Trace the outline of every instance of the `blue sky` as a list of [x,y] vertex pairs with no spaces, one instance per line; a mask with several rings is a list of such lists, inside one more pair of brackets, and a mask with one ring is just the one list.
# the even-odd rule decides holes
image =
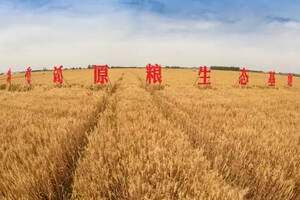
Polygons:
[[9,66],[18,71],[29,65],[35,68],[50,67],[60,64],[67,66],[85,66],[89,64],[103,64],[133,66],[143,66],[150,62],[166,65],[197,66],[202,65],[216,65],[239,66],[259,70],[283,72],[295,72],[300,73],[300,61],[298,54],[300,50],[300,1],[292,0],[254,0],[250,1],[242,0],[140,0],[38,0],[0,0],[0,71],[4,73]]

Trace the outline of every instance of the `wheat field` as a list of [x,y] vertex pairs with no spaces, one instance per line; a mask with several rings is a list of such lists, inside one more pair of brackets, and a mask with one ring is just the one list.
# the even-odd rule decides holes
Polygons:
[[32,89],[25,85],[24,74],[13,74],[11,90],[5,87],[5,76],[0,76],[0,200],[117,200],[158,200],[163,199],[244,200],[300,200],[300,78],[294,77],[294,84],[292,88],[287,87],[287,76],[276,74],[276,87],[268,88],[268,74],[260,73],[250,73],[250,82],[248,87],[238,87],[239,72],[211,71],[211,87],[201,88],[194,86],[198,70],[186,69],[163,69],[163,84],[159,86],[148,86],[145,81],[146,73],[145,69],[109,69],[110,84],[106,86],[93,86],[93,70],[63,70],[65,81],[62,87],[52,84],[52,72],[32,72]]

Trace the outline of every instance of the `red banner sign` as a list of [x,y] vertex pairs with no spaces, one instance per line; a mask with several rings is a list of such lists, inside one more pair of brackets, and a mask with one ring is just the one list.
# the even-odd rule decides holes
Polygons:
[[157,83],[161,83],[162,81],[162,67],[160,65],[156,64],[154,65],[148,64],[146,67],[146,74],[147,72],[146,80],[148,84],[155,83],[153,84]]
[[293,76],[294,75],[290,74],[288,76],[288,86],[291,87],[293,86]]
[[103,84],[108,83],[108,65],[102,65],[104,66],[99,65],[95,65],[94,68],[94,84]]
[[31,83],[31,70],[33,70],[29,67],[28,67],[25,74],[25,78],[27,81],[28,85],[32,84]]
[[10,85],[11,85],[11,69],[9,69],[7,75],[7,84]]
[[60,66],[58,69],[55,65],[53,75],[53,83],[56,83],[54,84],[59,83],[61,86],[63,82],[63,78],[62,71],[63,66]]
[[211,84],[210,79],[209,73],[212,71],[210,70],[205,66],[204,67],[200,66],[198,74],[198,78],[202,81],[197,83],[199,84],[197,85],[209,85]]
[[247,85],[249,81],[248,69],[247,71],[244,67],[241,71],[240,69],[241,74],[239,78],[239,84],[245,86],[243,85]]
[[271,72],[273,71],[269,72],[269,86],[275,86],[275,72]]

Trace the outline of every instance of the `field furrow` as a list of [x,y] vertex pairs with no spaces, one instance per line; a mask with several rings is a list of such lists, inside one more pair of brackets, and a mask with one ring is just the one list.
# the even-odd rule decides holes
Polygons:
[[[43,94],[38,94],[33,92],[10,95],[1,95],[2,100],[6,98],[11,99],[6,101],[1,101],[2,112],[0,117],[3,123],[1,131],[0,158],[1,165],[0,176],[0,193],[1,199],[61,199],[69,191],[64,191],[72,180],[73,162],[78,157],[77,152],[85,142],[85,133],[92,127],[97,114],[102,107],[101,94],[91,95],[85,92],[60,89],[55,89]],[[12,100],[20,109],[13,111],[6,104]],[[70,99],[66,100],[61,100],[60,95],[64,95],[68,93]],[[51,116],[46,114],[51,112]],[[51,97],[56,96],[56,98]]]
[[0,146],[0,199],[31,199],[70,199],[72,191],[73,176],[79,156],[87,143],[87,136],[94,128],[97,123],[99,114],[106,109],[106,105],[110,95],[115,92],[122,78],[107,88],[94,88],[88,89],[89,85],[85,83],[83,88],[75,86],[75,87],[58,88],[50,85],[43,85],[49,88],[45,91],[41,92],[41,86],[36,87],[32,90],[27,92],[2,92],[0,96],[0,108],[1,130],[0,137],[2,138]]
[[76,172],[74,186],[73,199],[185,199],[241,199],[246,192],[236,188],[228,186],[218,175],[215,171],[211,170],[209,162],[204,158],[202,150],[192,148],[183,132],[176,128],[167,120],[166,121],[153,103],[150,95],[144,90],[138,87],[138,82],[133,81],[135,77],[132,74],[132,77],[123,81],[127,83],[116,94],[115,99],[110,102],[110,108],[105,111],[99,119],[98,128],[89,136],[89,144],[84,156],[79,162]]
[[[173,85],[173,89],[161,90],[159,91],[148,87],[156,104],[163,114],[165,118],[172,122],[188,135],[192,146],[203,149],[205,157],[212,163],[211,168],[218,171],[228,183],[234,186],[250,190],[245,197],[249,199],[295,199],[299,198],[299,186],[300,176],[299,165],[300,161],[299,142],[300,121],[299,108],[299,103],[294,99],[282,99],[281,96],[274,95],[273,103],[266,103],[267,97],[262,94],[250,94],[254,96],[236,97],[236,100],[232,101],[234,94],[230,95],[232,91],[228,91],[230,99],[223,96],[223,94],[213,89],[185,89],[177,87]],[[205,98],[213,94],[219,95],[218,99]],[[255,105],[255,108],[249,110],[248,104]],[[242,94],[246,91],[239,91]]]

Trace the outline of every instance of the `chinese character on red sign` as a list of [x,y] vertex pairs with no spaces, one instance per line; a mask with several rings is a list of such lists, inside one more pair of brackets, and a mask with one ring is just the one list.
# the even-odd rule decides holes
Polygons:
[[31,83],[31,70],[33,70],[29,67],[28,67],[25,74],[25,77],[27,81],[28,85],[32,84]]
[[108,83],[108,65],[99,66],[95,65],[94,68],[94,84],[101,84]]
[[147,75],[146,79],[148,84],[154,83],[154,84],[158,82],[159,83],[163,82],[162,81],[162,67],[159,65],[157,64],[153,65],[149,64],[147,66],[146,65]]
[[10,85],[11,85],[11,69],[9,69],[7,75],[7,84]]
[[210,79],[209,73],[212,71],[210,70],[205,66],[204,67],[200,66],[198,74],[200,80],[201,78],[202,82],[198,82],[198,85],[209,85],[211,84]]
[[61,86],[63,82],[63,78],[62,71],[63,66],[60,66],[58,69],[55,65],[53,75],[53,82],[55,83],[59,83]]
[[269,86],[275,86],[275,72],[269,72]]
[[249,81],[248,69],[247,71],[244,67],[241,71],[240,69],[241,74],[239,78],[239,84],[242,85],[247,85]]
[[294,75],[290,74],[288,76],[288,86],[291,87],[293,86],[293,76]]

